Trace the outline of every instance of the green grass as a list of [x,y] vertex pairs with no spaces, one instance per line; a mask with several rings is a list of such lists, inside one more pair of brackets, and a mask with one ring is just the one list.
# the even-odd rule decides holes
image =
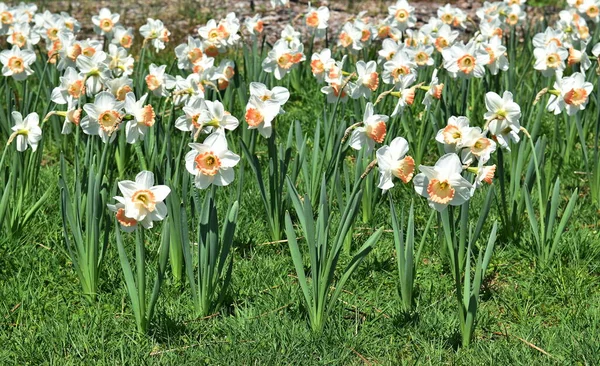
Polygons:
[[[475,341],[469,349],[460,348],[453,282],[436,228],[427,242],[417,274],[417,311],[412,315],[403,314],[397,291],[396,268],[391,232],[385,233],[375,250],[351,279],[322,335],[311,334],[286,243],[265,244],[269,237],[261,202],[252,177],[247,171],[238,227],[231,297],[222,311],[208,319],[194,319],[192,303],[187,289],[166,281],[150,336],[137,336],[113,239],[104,262],[98,301],[92,306],[80,295],[80,286],[63,247],[58,199],[51,199],[33,220],[20,240],[0,242],[0,306],[2,317],[0,329],[0,364],[303,364],[361,364],[369,362],[384,364],[414,363],[437,364],[594,364],[600,362],[600,298],[598,256],[600,252],[597,213],[588,196],[580,197],[569,231],[563,237],[558,260],[546,268],[536,267],[528,227],[521,233],[519,242],[508,242],[501,236],[486,278]],[[315,118],[319,112],[307,93],[299,96],[287,106],[286,120]],[[405,211],[414,195],[409,185],[394,190],[396,203]],[[417,197],[417,238],[430,210],[423,201]],[[58,167],[51,165],[42,170],[43,186],[56,185]],[[564,190],[581,184],[570,165],[564,171]],[[355,245],[362,243],[374,226],[356,223]],[[374,223],[390,226],[386,204],[380,204],[376,212]],[[148,261],[154,261],[156,239],[152,239]],[[226,193],[220,193],[222,206]]]

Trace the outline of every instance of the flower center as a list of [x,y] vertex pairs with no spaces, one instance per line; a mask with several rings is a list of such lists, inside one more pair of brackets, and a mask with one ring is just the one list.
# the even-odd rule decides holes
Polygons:
[[372,91],[374,91],[378,88],[379,82],[378,72],[374,72],[370,74],[363,80],[363,85]]
[[460,142],[462,137],[462,134],[460,130],[457,126],[453,125],[448,125],[443,129],[442,134],[445,143],[448,144],[456,144]]
[[415,164],[414,159],[410,156],[406,156],[405,158],[399,161],[397,167],[392,172],[392,174],[401,180],[405,183],[408,183],[412,179],[414,172],[414,168]]
[[408,20],[409,16],[409,14],[407,10],[405,9],[398,9],[395,14],[395,17],[398,22],[405,22]]
[[366,126],[365,131],[368,137],[369,137],[373,140],[378,143],[382,143],[386,135],[386,126],[384,122],[383,121],[379,121],[368,125]]
[[583,104],[587,101],[587,92],[584,88],[580,88],[578,89],[572,89],[568,92],[566,94],[564,98],[564,99],[567,104],[575,106],[579,106]]
[[221,165],[220,159],[211,151],[198,154],[194,160],[196,164],[196,168],[204,175],[213,176],[217,174]]
[[339,37],[340,43],[343,47],[349,47],[353,42],[352,38],[347,33],[343,32],[344,33],[341,33]]
[[76,81],[70,84],[67,90],[68,94],[74,98],[77,99],[81,97],[85,90],[85,86],[82,80],[76,80]]
[[392,71],[391,74],[395,81],[399,81],[397,80],[401,77],[400,76],[406,75],[410,73],[410,69],[406,66],[399,66]]
[[113,27],[113,23],[111,19],[107,18],[103,18],[105,19],[100,20],[100,24],[99,26],[103,31],[108,33],[109,32],[111,31]]
[[24,62],[22,58],[17,56],[13,56],[9,58],[7,65],[10,70],[15,74],[21,73],[25,71],[25,66]]
[[218,40],[219,36],[219,33],[217,29],[213,29],[208,32],[208,39],[213,42]]
[[452,24],[454,20],[454,16],[450,13],[445,13],[441,18],[442,21],[446,24]]
[[463,73],[468,74],[469,74],[474,70],[476,62],[474,57],[470,54],[466,54],[458,59],[457,62],[459,68]]
[[287,53],[282,55],[277,59],[277,63],[280,68],[286,69],[290,69],[293,65],[293,58],[291,54]]
[[23,48],[25,45],[27,40],[25,36],[20,32],[14,32],[11,37],[12,43],[16,45],[20,48]]
[[137,225],[137,221],[134,219],[125,216],[125,209],[123,208],[119,208],[116,213],[116,218],[120,225],[124,227],[131,227]]
[[316,28],[319,24],[319,19],[318,14],[316,11],[312,11],[307,17],[306,20],[306,24],[310,27]]
[[197,48],[194,48],[190,50],[187,55],[189,61],[193,64],[195,64],[202,59],[203,53],[201,49]]
[[427,191],[432,202],[442,204],[448,204],[453,198],[455,194],[455,190],[450,184],[447,180],[441,181],[437,179],[433,179],[428,183]]
[[13,22],[13,16],[10,12],[6,11],[5,11],[0,14],[0,19],[3,24],[12,24]]
[[126,48],[130,48],[132,45],[133,40],[132,36],[128,35],[124,35],[120,40],[120,43],[122,47]]
[[422,66],[426,64],[429,58],[429,56],[426,52],[422,51],[420,51],[415,55],[415,59],[416,63],[420,66]]
[[561,60],[559,55],[557,53],[554,53],[547,55],[546,61],[547,67],[552,68],[558,68],[560,65]]
[[254,27],[254,30],[258,32],[258,33],[262,33],[264,28],[264,23],[260,20],[259,20]]
[[135,192],[132,196],[132,202],[139,204],[144,207],[147,211],[152,212],[155,210],[156,202],[155,196],[151,191],[146,189],[142,189]]
[[139,122],[145,125],[146,126],[151,127],[154,125],[155,121],[155,113],[153,109],[152,105],[148,104],[149,105],[144,106],[141,111],[140,116],[141,117]]
[[153,91],[157,89],[161,86],[161,81],[154,75],[150,74],[148,75],[147,75],[145,79],[147,84],[148,89],[151,91]]
[[259,125],[264,122],[264,117],[260,112],[260,111],[254,108],[250,108],[246,111],[245,118],[249,126],[253,127],[257,127]]
[[489,139],[485,138],[479,138],[473,145],[471,148],[471,151],[474,155],[479,156],[483,154],[490,147],[491,143]]
[[52,41],[54,41],[58,39],[58,32],[59,32],[58,28],[51,28],[47,30],[47,34],[48,38]]
[[110,135],[111,134],[118,129],[119,124],[121,120],[121,116],[117,111],[113,110],[109,110],[104,112],[99,115],[98,120],[101,129],[106,132]]
[[324,65],[322,61],[320,60],[313,60],[310,65],[312,70],[312,73],[315,74],[320,74],[324,72]]
[[120,87],[119,87],[116,93],[116,98],[120,101],[124,101],[127,93],[132,92],[132,88],[128,85],[124,85]]

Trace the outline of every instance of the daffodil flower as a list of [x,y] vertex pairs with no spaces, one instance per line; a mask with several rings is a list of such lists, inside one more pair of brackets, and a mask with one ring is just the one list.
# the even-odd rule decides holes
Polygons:
[[29,145],[33,151],[36,151],[38,144],[42,137],[42,131],[39,125],[39,115],[34,112],[27,115],[24,120],[21,113],[17,111],[13,111],[11,114],[15,124],[12,128],[13,132],[9,138],[7,145],[16,139],[16,147],[17,151],[22,152],[26,150]]
[[444,210],[448,205],[459,206],[471,198],[473,185],[461,175],[463,167],[459,157],[454,153],[450,153],[441,157],[433,167],[421,165],[419,167],[420,173],[415,176],[413,180],[416,192],[427,199],[430,207],[440,212]]
[[[163,201],[169,194],[171,190],[167,185],[160,185],[154,186],[154,174],[149,171],[142,171],[136,176],[135,181],[126,180],[118,182],[118,186],[123,196],[122,200],[115,198],[122,206],[124,218],[132,219],[140,223],[144,228],[148,229],[153,227],[153,222],[163,220],[167,214],[167,207]],[[124,221],[119,223],[123,226]]]
[[186,154],[185,159],[186,168],[194,177],[195,186],[200,189],[205,189],[212,184],[219,186],[228,186],[234,179],[234,171],[233,167],[238,164],[240,159],[238,155],[228,150],[227,145],[227,141],[223,133],[216,132],[207,137],[203,143],[190,143],[191,151]]
[[414,172],[414,159],[410,156],[406,155],[409,149],[408,142],[403,137],[396,137],[390,144],[389,146],[385,145],[381,147],[376,151],[377,163],[379,169],[380,175],[378,186],[381,189],[385,192],[393,187],[393,177],[399,178],[403,183],[407,183],[412,179]]
[[554,85],[554,89],[549,92],[551,94],[547,106],[547,110],[556,114],[560,114],[564,109],[571,116],[576,114],[577,112],[586,108],[590,95],[593,90],[593,84],[585,80],[585,75],[581,73],[577,72],[569,76],[557,80]]
[[21,81],[26,79],[30,75],[34,73],[30,66],[35,62],[36,56],[34,51],[27,49],[22,50],[16,45],[11,49],[0,52],[0,62],[3,64],[2,73],[5,77],[12,76],[14,80]]
[[376,143],[382,143],[387,133],[386,124],[389,118],[387,115],[374,114],[374,109],[373,104],[369,102],[366,106],[363,118],[362,126],[355,128],[352,132],[349,143],[352,148],[356,150],[361,150],[365,145],[367,153],[372,151]]

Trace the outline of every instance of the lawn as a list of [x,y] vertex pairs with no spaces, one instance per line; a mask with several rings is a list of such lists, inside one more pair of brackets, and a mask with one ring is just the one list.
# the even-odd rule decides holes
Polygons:
[[[178,67],[171,42],[162,50],[155,50],[156,36],[143,36],[135,29],[135,44],[124,54],[134,56],[130,96],[139,101],[146,92],[156,120],[142,128],[145,138],[128,144],[125,124],[139,119],[125,106],[114,131],[89,134],[83,121],[72,126],[74,133],[63,133],[65,104],[56,103],[52,92],[65,72],[48,62],[45,40],[31,48],[37,59],[25,81],[5,74],[0,80],[3,110],[0,116],[0,141],[7,141],[0,168],[0,217],[3,223],[0,241],[0,365],[85,364],[335,365],[408,364],[600,364],[600,210],[599,115],[597,61],[591,50],[600,37],[597,24],[588,19],[589,42],[562,38],[591,55],[591,67],[586,71],[579,65],[563,65],[564,73],[545,76],[535,67],[533,37],[555,23],[501,25],[509,68],[494,75],[487,68],[483,77],[453,77],[441,52],[432,51],[433,66],[415,67],[415,80],[405,85],[402,75],[388,86],[384,81],[384,61],[377,64],[378,82],[368,96],[328,101],[321,88],[336,81],[319,82],[310,65],[311,55],[325,47],[303,32],[303,50],[287,43],[288,51],[306,55],[306,61],[295,62],[281,79],[260,65],[274,45],[250,36],[241,21],[244,37],[215,56],[214,70],[233,60],[236,69],[232,77],[224,68],[208,74]],[[449,150],[436,136],[452,116],[468,116],[471,125],[486,129],[498,116],[487,118],[486,93],[510,91],[520,108],[520,139],[501,147],[503,131],[489,138],[497,148],[486,163],[497,166],[492,184],[482,183],[465,203],[434,210],[430,197],[443,194],[428,188],[429,200],[414,190],[420,166],[432,166]],[[184,132],[176,122],[194,102],[176,104],[177,97],[199,94],[197,87],[179,88],[157,96],[148,80],[150,64],[165,65],[167,73],[184,79],[195,72],[204,78],[202,100],[219,102],[240,122],[236,129],[225,128],[227,148],[240,157],[233,181],[207,188],[193,185],[208,167],[195,160],[199,173],[191,175],[184,159],[190,142],[208,142],[207,131],[195,126]],[[117,182],[132,180],[145,169],[154,173],[156,185],[168,185],[167,217],[155,219],[152,229],[139,217],[134,234],[125,232],[106,205],[116,203],[112,196],[127,195]],[[215,264],[202,263],[203,242],[218,236],[236,199],[240,205],[230,251],[231,273],[217,278],[213,291],[224,296],[201,310],[195,296],[203,288],[193,281],[198,271],[217,269]],[[354,198],[358,209],[347,235],[341,235],[336,274],[323,283],[310,256],[304,220],[320,217],[313,230],[326,232],[316,241],[332,243]],[[405,137],[416,167],[411,182],[393,177],[394,186],[385,192],[378,188],[382,157],[368,169],[378,150],[398,136]],[[277,110],[272,135],[266,138],[248,113],[250,82],[289,89],[289,99]],[[556,116],[546,109],[556,80],[580,73],[594,85],[582,108],[569,116],[567,104]],[[336,62],[348,57],[340,70],[341,90],[356,81],[358,60],[376,60],[383,43],[377,38],[354,51],[337,43],[339,29],[329,29],[327,44]],[[397,247],[390,201],[396,209],[404,237],[411,235],[407,223],[414,217],[415,249],[405,251],[414,261],[414,294],[406,310]],[[36,150],[18,151],[11,112],[38,113],[43,136]],[[124,262],[128,257],[139,292],[141,271],[145,274],[144,304],[155,287],[155,278],[163,278],[155,310],[141,330]],[[352,144],[371,102],[376,112],[389,118],[384,136],[373,149],[353,149]],[[79,233],[97,251],[97,287],[87,294],[80,270],[85,263],[73,247]],[[316,330],[302,282],[321,287],[326,300],[338,292],[322,329]],[[435,68],[444,90],[427,111],[421,103]],[[476,316],[467,344],[457,297],[470,304],[463,311]],[[498,230],[489,264],[474,287],[482,258],[496,225]],[[100,90],[77,101],[87,119]],[[213,197],[219,223],[203,223],[209,212],[203,198]],[[109,90],[116,71],[106,62],[100,89]],[[398,114],[393,111],[408,91],[417,94]],[[342,289],[343,269],[361,259]],[[462,177],[475,182],[477,172],[465,168]],[[97,76],[77,65],[86,81]],[[305,18],[297,17],[294,28],[306,28]],[[293,254],[296,240],[302,254],[299,261]],[[82,218],[74,230],[69,214]],[[205,121],[218,133],[214,115]],[[108,40],[94,52],[108,51]],[[224,238],[210,250],[227,246]],[[355,186],[361,189],[362,198],[352,194]],[[364,245],[381,234],[371,248]],[[202,44],[205,60],[210,46]],[[466,44],[472,32],[460,37]],[[140,246],[146,252],[140,263]],[[3,51],[13,48],[4,41]]]

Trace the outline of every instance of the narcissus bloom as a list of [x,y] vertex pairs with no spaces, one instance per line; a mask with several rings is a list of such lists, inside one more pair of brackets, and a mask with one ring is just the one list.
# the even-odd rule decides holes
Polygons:
[[256,37],[262,33],[264,29],[264,23],[261,18],[260,14],[256,14],[254,17],[246,18],[244,22],[246,28],[249,33],[254,37]]
[[298,47],[290,47],[284,39],[280,39],[275,44],[262,63],[263,70],[268,73],[273,73],[273,74],[277,80],[281,80],[290,70],[294,65],[304,60],[303,47],[301,43],[296,46]]
[[444,210],[448,205],[457,206],[462,204],[471,198],[473,185],[461,175],[463,167],[459,157],[452,152],[441,157],[433,167],[429,166],[420,165],[418,169],[422,172],[418,174],[413,179],[415,191],[427,199],[430,207],[440,212]]
[[92,22],[94,25],[94,30],[97,34],[101,35],[108,36],[112,35],[113,28],[116,26],[120,19],[120,15],[116,13],[112,13],[108,8],[102,8],[97,16],[95,14],[92,18]]
[[490,58],[489,54],[481,47],[473,42],[469,42],[468,44],[456,43],[449,48],[442,51],[442,53],[444,60],[444,67],[450,74],[453,78],[460,77],[469,78],[473,77],[482,78],[485,74],[485,65],[489,64]]
[[362,97],[369,99],[373,91],[377,90],[379,83],[379,75],[377,71],[377,66],[376,62],[372,60],[366,63],[361,60],[356,63],[356,69],[357,79],[355,82],[356,86],[352,89],[352,98],[355,99]]
[[[270,90],[264,84],[256,82],[250,82],[250,95],[258,98],[264,101],[271,100],[277,103],[282,107],[289,100],[290,94],[288,90],[284,87],[277,86]],[[279,109],[281,114],[283,112],[282,108]]]
[[327,47],[318,53],[314,53],[311,57],[311,61],[310,65],[311,67],[311,71],[319,83],[323,82],[330,69],[335,66],[335,60],[331,56],[331,52]]
[[322,36],[325,34],[325,30],[328,26],[328,22],[330,15],[329,9],[325,6],[322,6],[317,9],[309,6],[308,11],[306,17],[306,25],[309,27],[314,29],[316,36]]
[[416,18],[414,14],[414,7],[410,6],[406,0],[398,0],[395,5],[393,5],[388,8],[389,14],[393,19],[393,26],[397,27],[399,30],[403,31],[414,26],[416,22]]
[[565,68],[565,60],[567,60],[569,54],[566,48],[556,46],[555,42],[551,42],[543,48],[535,48],[534,51],[535,60],[534,69],[541,71],[542,75],[546,77],[551,77],[555,75],[559,75]]
[[263,100],[255,96],[251,96],[246,107],[245,118],[249,129],[258,129],[259,133],[266,138],[270,138],[272,131],[272,122],[279,113],[280,111],[280,104],[273,100]]
[[444,84],[439,82],[438,76],[437,78],[438,69],[434,69],[432,76],[431,82],[428,86],[422,88],[426,88],[426,93],[422,103],[426,109],[429,109],[434,99],[441,99]]
[[30,66],[37,59],[34,51],[27,49],[22,50],[16,45],[11,49],[0,52],[0,61],[3,65],[2,72],[3,76],[11,76],[18,81],[25,80],[30,75],[34,73]]
[[227,141],[224,134],[217,132],[208,136],[202,144],[198,143],[190,143],[189,146],[193,149],[185,155],[186,169],[195,177],[194,181],[197,188],[204,189],[213,184],[217,186],[228,186],[234,179],[234,171],[233,167],[238,164],[240,159],[238,155],[228,150]]
[[470,122],[468,118],[463,116],[455,117],[457,116],[452,116],[448,119],[447,126],[437,132],[436,141],[444,145],[445,152],[458,152],[463,148],[464,144],[463,140],[469,133],[473,127],[469,126]]
[[350,139],[350,147],[356,150],[361,150],[365,146],[367,152],[371,152],[373,149],[376,143],[382,143],[387,133],[386,124],[389,118],[387,115],[374,114],[374,108],[371,102],[367,103],[363,117],[362,126],[355,128],[352,132]]
[[175,53],[178,60],[178,68],[182,70],[193,70],[195,66],[201,63],[205,57],[204,48],[202,41],[189,36],[188,37],[187,43],[179,44],[175,49]]
[[225,111],[222,103],[218,101],[211,101],[208,100],[204,101],[204,108],[201,110],[199,118],[199,123],[204,126],[207,133],[217,131],[222,133],[226,130],[233,130],[237,128],[239,124],[238,119],[230,114],[229,112]]
[[554,89],[549,92],[551,94],[547,106],[547,110],[556,114],[560,114],[564,109],[571,116],[576,114],[580,110],[584,110],[589,100],[589,97],[593,89],[593,84],[585,81],[585,75],[578,72],[570,76],[559,79],[554,83]]
[[42,131],[39,125],[39,115],[34,112],[29,114],[24,119],[19,111],[13,111],[11,114],[15,124],[12,128],[13,132],[9,138],[9,145],[16,137],[16,147],[17,151],[22,152],[26,150],[28,145],[31,147],[32,151],[36,151],[38,144],[42,137]]
[[510,150],[508,143],[509,141],[518,142],[520,139],[518,134],[520,130],[520,124],[519,120],[521,115],[520,107],[517,103],[513,102],[513,96],[511,92],[505,91],[501,99],[498,94],[491,92],[487,92],[485,100],[487,111],[484,117],[487,121],[487,129],[495,140],[505,149]]
[[66,104],[69,97],[77,100],[85,94],[85,89],[84,76],[80,75],[73,67],[67,67],[64,74],[60,79],[60,85],[54,88],[51,95],[52,102],[59,104]]
[[166,74],[166,65],[157,66],[154,64],[150,64],[149,69],[149,74],[145,78],[146,84],[149,90],[156,96],[169,96],[169,90],[175,88],[175,79],[173,76]]
[[131,92],[126,95],[124,107],[126,112],[132,119],[127,122],[125,129],[127,143],[133,144],[139,141],[143,141],[148,129],[154,125],[156,116],[153,108],[151,104],[144,104],[147,98],[148,94],[144,94],[137,102],[134,93]]
[[142,171],[136,176],[135,181],[126,180],[118,182],[118,187],[123,195],[123,199],[118,201],[123,204],[124,213],[124,217],[132,219],[142,224],[144,228],[148,229],[153,227],[153,222],[163,220],[167,214],[167,208],[164,201],[171,191],[169,187],[165,185],[160,185],[154,186],[154,174],[149,171]]
[[140,34],[144,37],[144,41],[146,42],[150,41],[155,48],[157,52],[165,48],[165,43],[169,42],[170,31],[166,28],[161,20],[151,18],[147,18],[147,23],[139,28]]
[[119,128],[123,116],[121,112],[123,106],[123,102],[118,101],[113,94],[106,92],[101,92],[96,95],[94,103],[86,103],[83,108],[87,115],[82,120],[80,125],[85,134],[92,135],[99,135],[104,143],[113,141],[116,136],[116,132]]
[[380,174],[380,179],[377,187],[381,189],[385,192],[394,186],[393,181],[393,177],[399,178],[403,183],[407,183],[412,179],[414,172],[414,159],[410,156],[406,156],[409,149],[408,142],[403,137],[396,137],[390,144],[389,146],[385,145],[378,149],[376,153],[378,166]]

